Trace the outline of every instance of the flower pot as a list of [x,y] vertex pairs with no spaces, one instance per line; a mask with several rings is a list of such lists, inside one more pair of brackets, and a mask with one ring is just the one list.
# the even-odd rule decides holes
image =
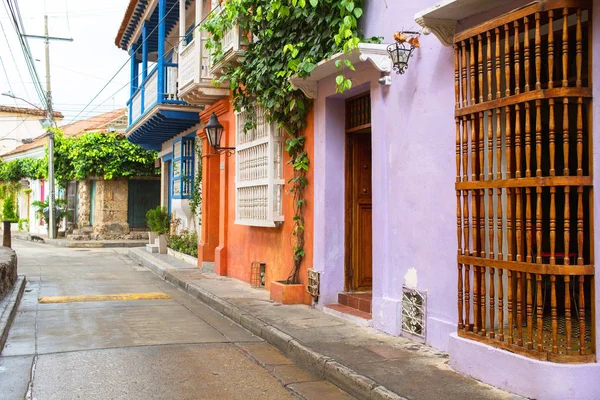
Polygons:
[[156,240],[157,239],[159,235],[155,232],[149,232],[149,244],[155,244]]
[[272,281],[270,287],[270,299],[275,302],[283,304],[302,304],[304,299],[305,289],[304,284],[286,284],[285,281]]
[[159,254],[167,254],[168,250],[167,246],[168,244],[167,235],[165,234],[161,234],[158,236],[159,244]]

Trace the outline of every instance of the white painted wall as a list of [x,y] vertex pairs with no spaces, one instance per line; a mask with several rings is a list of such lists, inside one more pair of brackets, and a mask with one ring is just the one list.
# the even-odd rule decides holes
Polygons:
[[[14,113],[0,112],[0,156],[14,149],[22,144],[21,140],[26,139],[33,139],[44,133],[44,131],[39,121],[43,117],[36,115]],[[60,124],[63,119],[56,119],[56,122]]]

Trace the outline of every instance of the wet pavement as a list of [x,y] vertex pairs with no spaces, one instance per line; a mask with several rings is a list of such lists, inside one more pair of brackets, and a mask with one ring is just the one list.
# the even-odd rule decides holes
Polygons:
[[[277,350],[245,329],[155,275],[128,258],[124,249],[68,249],[16,240],[12,243],[18,255],[19,273],[28,276],[24,295],[0,358],[0,398],[5,399],[234,399],[352,399],[347,393],[301,369]],[[170,295],[171,299],[76,302],[39,304],[37,299],[44,296],[68,296],[153,293],[158,292]]]

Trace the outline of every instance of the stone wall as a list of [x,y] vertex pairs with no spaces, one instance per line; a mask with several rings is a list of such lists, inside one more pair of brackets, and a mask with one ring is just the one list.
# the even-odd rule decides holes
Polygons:
[[0,299],[3,299],[6,294],[11,290],[15,283],[17,278],[17,260],[16,253],[12,249],[3,247],[0,250]]
[[128,179],[116,179],[114,180],[97,180],[96,186],[94,224],[94,234],[101,238],[119,238],[129,233],[128,216]]
[[87,180],[83,180],[78,182],[78,186],[77,193],[78,197],[77,216],[77,227],[80,228],[86,227],[90,225],[90,203],[91,185],[91,181]]

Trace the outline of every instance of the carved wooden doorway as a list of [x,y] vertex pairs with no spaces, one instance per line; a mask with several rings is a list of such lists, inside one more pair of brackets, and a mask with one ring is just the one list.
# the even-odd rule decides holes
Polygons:
[[346,243],[345,259],[346,287],[346,291],[370,291],[372,287],[372,206],[371,153],[371,134],[370,101],[369,92],[346,100],[346,214],[345,221]]

